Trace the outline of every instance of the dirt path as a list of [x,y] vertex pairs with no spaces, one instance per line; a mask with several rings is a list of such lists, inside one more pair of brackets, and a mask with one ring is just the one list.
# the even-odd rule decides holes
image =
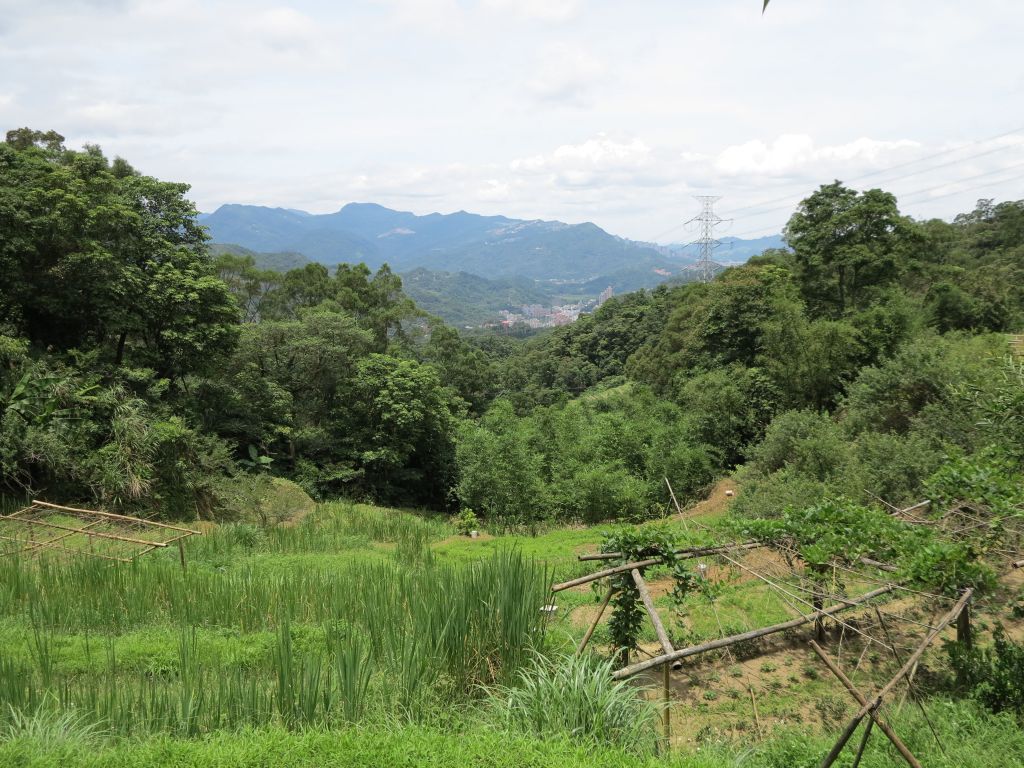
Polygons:
[[716,483],[707,498],[676,514],[676,519],[709,518],[716,518],[725,515],[738,493],[737,485],[732,477],[725,477]]

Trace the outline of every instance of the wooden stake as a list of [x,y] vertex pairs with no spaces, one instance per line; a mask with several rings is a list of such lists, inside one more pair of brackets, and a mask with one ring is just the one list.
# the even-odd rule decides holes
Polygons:
[[[867,704],[867,700],[851,681],[815,641],[811,641],[810,646],[856,701],[862,706]],[[872,718],[882,731],[889,739],[897,750],[912,768],[922,768],[920,763],[889,725],[878,716],[877,712],[872,712]]]
[[663,666],[663,684],[664,704],[663,721],[666,752],[671,749],[671,713],[670,665],[667,661]]
[[875,696],[873,701],[866,702],[857,713],[825,759],[821,764],[821,768],[829,768],[835,761],[859,723],[872,708],[876,709],[880,707],[883,700],[903,678],[907,676],[933,641],[958,615],[971,598],[973,590],[968,587],[951,611],[947,613],[939,623],[926,637],[897,673]]
[[187,571],[185,552],[184,549],[183,541],[180,537],[177,542],[179,553],[180,562],[183,573]]
[[754,719],[758,738],[762,737],[762,731],[756,699],[753,688],[748,681],[748,690],[751,700]]
[[814,629],[816,639],[820,642],[825,642],[825,630],[821,612],[824,601],[821,592],[816,589],[812,598],[813,604],[813,608],[815,612]]
[[957,642],[961,643],[968,649],[972,647],[973,643],[971,619],[970,607],[969,603],[964,606],[957,619]]
[[610,586],[602,602],[598,612],[583,638],[577,650],[577,655],[581,655],[585,649],[597,627],[611,599],[614,595],[616,591],[615,586]]
[[872,727],[874,724],[874,709],[869,714],[872,716],[869,718],[861,741],[852,766],[852,768],[857,768],[860,764],[867,743],[871,734]]
[[[829,768],[839,756],[846,744],[865,716],[865,714],[858,714],[846,727],[840,737],[829,752],[821,762],[819,768]],[[880,697],[877,701],[881,701]]]
[[[648,669],[658,666],[666,661],[674,661],[732,645],[738,642],[755,639],[772,634],[781,632],[813,622],[817,614],[801,616],[786,622],[727,637],[679,650],[622,668],[613,673],[613,679],[623,679]],[[890,585],[876,589],[857,598],[833,605],[817,613],[828,616],[852,608],[876,597],[892,592],[897,587]]]

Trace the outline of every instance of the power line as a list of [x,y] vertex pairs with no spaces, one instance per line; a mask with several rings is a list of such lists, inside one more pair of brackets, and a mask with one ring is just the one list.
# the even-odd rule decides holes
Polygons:
[[[955,190],[939,195],[934,195],[918,200],[907,200],[933,190],[1004,172],[1020,167],[1023,163],[1016,163],[1006,167],[983,173],[908,192],[901,195],[896,195],[897,199],[903,207],[920,205],[935,200],[983,189],[989,189],[1024,178],[1021,174],[971,187]],[[735,233],[734,237],[767,231],[774,231],[779,228],[770,224]],[[757,218],[762,214],[756,214],[746,218]],[[780,209],[790,207],[783,205]]]
[[[884,175],[888,173],[962,151],[967,148],[986,144],[1024,131],[1024,126],[1019,126],[995,135],[908,161],[877,170],[849,179],[846,183],[853,184],[868,178]],[[760,209],[773,203],[787,203],[743,218],[752,218],[792,207],[793,203],[799,201],[799,195],[790,194],[785,196],[763,200],[733,209],[731,213]],[[946,163],[887,179],[885,183],[896,181],[1005,150],[1022,146],[1022,142],[993,148]],[[685,224],[676,225],[652,237],[650,241],[655,243],[667,235],[681,229]],[[795,182],[782,187],[802,186],[802,182]],[[773,229],[767,226],[749,232]]]
[[[997,135],[919,158],[848,179],[846,183],[853,184],[868,178],[887,174],[893,171],[960,151],[966,148],[989,143],[998,139],[1024,131],[1024,125]],[[1021,146],[1021,143],[1003,145],[945,163],[904,174],[885,180],[888,183],[981,157],[1008,149]],[[756,203],[732,210],[733,213],[747,210],[756,209],[778,202],[789,201],[795,199],[793,194]]]
[[[912,172],[884,180],[886,184],[925,173],[929,173],[942,168],[961,163],[1008,149],[1024,146],[1024,142],[1002,146],[952,161]],[[764,209],[743,218],[757,218],[774,212],[791,209],[800,198],[792,195],[784,199],[790,201],[782,205]],[[734,209],[731,213],[760,207],[754,205],[739,209]],[[853,184],[860,180],[862,177],[852,179],[846,183]],[[917,194],[916,191],[908,194]]]
[[1024,162],[1007,166],[953,181],[946,181],[940,184],[904,195],[900,197],[902,202],[907,202],[906,197],[915,197],[920,194],[947,187],[951,185],[957,184],[988,176],[999,174],[1019,167],[1024,166]]

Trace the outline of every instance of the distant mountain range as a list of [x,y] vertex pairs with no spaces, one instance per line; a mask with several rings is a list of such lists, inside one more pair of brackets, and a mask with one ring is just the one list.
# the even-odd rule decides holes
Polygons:
[[[723,237],[719,239],[720,244],[714,251],[714,259],[717,263],[728,264],[745,262],[754,256],[761,254],[766,250],[786,247],[781,235],[771,235],[747,240],[736,237]],[[653,246],[660,253],[691,263],[696,262],[698,256],[696,248],[692,243],[674,243],[663,246],[659,245]]]
[[213,213],[199,216],[215,242],[235,244],[259,252],[294,252],[328,265],[363,261],[373,269],[386,262],[398,272],[419,268],[469,273],[488,278],[519,276],[542,280],[584,281],[625,270],[649,272],[653,284],[667,276],[654,270],[673,274],[680,265],[651,247],[613,236],[591,223],[572,225],[554,221],[527,221],[498,216],[483,216],[464,212],[419,216],[371,204],[351,203],[335,213],[316,215],[286,209],[227,204]]
[[[521,303],[541,303],[543,298],[591,298],[611,286],[616,294],[648,287],[670,280],[684,282],[693,278],[694,253],[681,244],[662,246],[619,238],[590,223],[571,225],[556,221],[523,220],[466,213],[417,215],[367,203],[352,203],[331,214],[312,214],[291,209],[231,204],[199,217],[211,235],[213,252],[252,255],[261,267],[286,270],[313,260],[328,265],[363,262],[375,269],[385,263],[403,276],[408,293],[423,307],[457,323],[475,321],[485,313]],[[727,237],[715,255],[720,263],[739,263],[767,248],[782,246],[780,236],[747,241]]]

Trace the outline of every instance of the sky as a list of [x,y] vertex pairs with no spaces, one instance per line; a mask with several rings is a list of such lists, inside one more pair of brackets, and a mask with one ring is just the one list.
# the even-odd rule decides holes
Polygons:
[[839,3],[816,0],[773,0],[762,16],[760,0],[361,0],[283,2],[183,0],[0,0],[0,130],[24,126],[63,133],[70,148],[92,143],[161,179],[188,182],[198,208],[208,212],[225,203],[248,203],[330,213],[348,202],[373,202],[421,214],[461,210],[531,219],[593,222],[615,234],[643,241],[684,241],[693,236],[688,220],[700,211],[693,195],[718,195],[719,235],[749,237],[779,232],[798,201],[820,184],[839,178],[859,188],[877,186],[897,194],[903,211],[918,218],[951,217],[981,198],[1024,199],[1024,14],[1018,0],[864,0]]

